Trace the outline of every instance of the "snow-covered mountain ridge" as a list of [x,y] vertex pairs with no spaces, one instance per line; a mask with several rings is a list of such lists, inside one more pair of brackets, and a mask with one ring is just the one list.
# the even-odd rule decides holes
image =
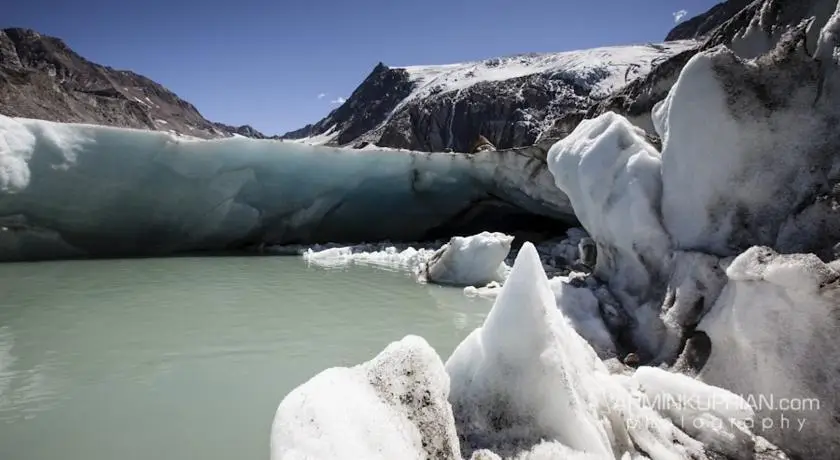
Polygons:
[[344,104],[316,124],[285,135],[305,143],[339,145],[370,143],[397,148],[431,151],[469,151],[479,134],[486,136],[500,149],[532,144],[559,116],[587,109],[593,101],[604,98],[626,84],[648,73],[662,61],[698,45],[692,39],[659,44],[606,47],[557,53],[527,54],[445,65],[394,67],[379,64]]
[[608,47],[553,53],[533,53],[462,63],[441,65],[396,67],[408,72],[410,79],[416,88],[406,100],[410,100],[435,94],[463,90],[479,83],[510,80],[536,74],[549,74],[553,79],[570,80],[589,88],[593,97],[606,95],[639,76],[646,73],[665,58],[695,45],[693,40],[683,40],[660,44]]
[[390,68],[380,63],[343,104],[317,123],[286,134],[284,138],[308,143],[360,147],[370,145],[426,151],[471,151],[480,134],[499,148],[524,146],[546,138],[561,138],[570,133],[581,120],[612,111],[625,116],[651,134],[655,133],[649,114],[655,104],[664,99],[684,65],[697,53],[721,45],[731,47],[741,58],[753,58],[771,50],[788,29],[809,18],[814,18],[807,28],[807,47],[812,53],[819,32],[833,11],[834,3],[829,0],[787,2],[776,0],[729,0],[672,29],[663,44],[600,48],[559,53],[531,54],[456,64]]

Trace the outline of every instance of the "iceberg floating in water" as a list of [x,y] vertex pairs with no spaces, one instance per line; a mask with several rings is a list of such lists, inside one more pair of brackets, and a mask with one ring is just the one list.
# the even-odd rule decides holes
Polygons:
[[567,199],[553,184],[543,162],[539,162],[540,146],[474,155],[414,152],[384,149],[362,151],[302,145],[297,143],[240,138],[197,140],[165,133],[0,117],[0,228],[0,260],[71,256],[152,255],[194,250],[221,249],[266,243],[272,244],[380,241],[414,241],[436,239],[490,224],[504,225],[524,215],[542,217],[551,222],[576,220]]
[[477,235],[453,237],[447,244],[437,244],[393,245],[388,243],[372,244],[363,244],[351,246],[329,245],[306,248],[299,246],[290,246],[269,248],[271,252],[301,254],[306,262],[325,268],[345,267],[358,264],[391,270],[402,270],[416,275],[419,281],[464,286],[485,285],[491,282],[499,282],[505,278],[508,268],[504,261],[510,251],[514,237],[501,233],[483,232]]
[[306,248],[285,247],[279,248],[272,248],[272,252],[287,252],[293,248],[293,252],[300,254],[307,263],[324,268],[343,268],[355,265],[362,265],[397,271],[417,272],[423,264],[432,258],[442,244],[425,245],[418,243],[412,244],[396,245],[388,243],[362,244],[350,246],[333,245],[317,246]]
[[482,286],[492,282],[504,281],[507,270],[507,266],[503,263],[510,251],[514,237],[500,233],[482,232],[481,234],[465,237],[454,237],[420,268],[420,278],[426,281],[450,285],[469,286]]

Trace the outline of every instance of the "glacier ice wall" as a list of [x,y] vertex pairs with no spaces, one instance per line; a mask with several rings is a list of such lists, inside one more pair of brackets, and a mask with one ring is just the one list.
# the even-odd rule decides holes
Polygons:
[[831,55],[813,58],[805,51],[804,25],[788,35],[773,52],[754,61],[743,60],[727,49],[720,48],[695,56],[686,66],[673,89],[654,115],[663,137],[662,167],[663,187],[662,214],[665,226],[678,247],[726,256],[735,255],[756,244],[772,246],[787,252],[825,251],[840,240],[840,216],[837,205],[840,189],[840,138],[837,134],[837,120],[840,115],[837,99],[840,88],[840,74]]
[[750,399],[757,414],[755,431],[803,458],[840,458],[840,443],[837,434],[840,429],[840,370],[836,361],[840,355],[840,344],[836,337],[840,323],[840,265],[828,266],[812,254],[781,255],[769,248],[757,246],[738,256],[727,269],[729,281],[709,313],[697,327],[710,337],[712,345],[708,361],[700,373],[701,380],[729,389]]
[[662,193],[660,156],[655,148],[646,141],[644,132],[619,115],[609,112],[591,120],[585,120],[567,137],[555,144],[549,151],[549,168],[556,181],[556,185],[568,195],[581,222],[598,246],[598,257],[595,272],[608,279],[611,273],[622,273],[622,277],[612,277],[611,285],[626,304],[632,299],[645,297],[644,293],[656,278],[662,278],[661,269],[670,252],[670,238],[662,227],[659,217],[659,206]]
[[657,318],[661,305],[651,302],[662,290],[669,273],[672,248],[670,238],[662,225],[660,214],[662,191],[661,164],[659,153],[646,141],[644,132],[619,115],[609,112],[594,119],[583,121],[570,135],[553,146],[548,153],[548,166],[556,181],[556,185],[568,195],[581,223],[597,244],[595,274],[609,283],[610,290],[621,303],[628,318],[628,331],[634,343],[633,350],[651,356],[656,354],[664,337],[664,325]]
[[[675,367],[698,372],[700,379],[752,398],[761,434],[801,458],[837,458],[840,452],[836,438],[840,409],[837,398],[840,380],[836,362],[840,355],[835,339],[840,298],[840,259],[840,133],[836,128],[840,113],[840,51],[840,8],[822,30],[813,55],[807,46],[808,21],[789,31],[769,54],[745,61],[723,46],[698,54],[686,65],[667,98],[654,109],[653,121],[664,142],[660,160],[661,172],[626,180],[639,166],[623,159],[643,149],[610,113],[582,126],[550,151],[549,164],[560,188],[567,191],[583,225],[598,242],[599,271],[633,319],[628,326],[646,332],[628,337],[617,334],[622,346],[640,349],[642,362],[672,363],[676,351],[685,348]],[[646,229],[664,228],[664,257],[649,249]],[[658,183],[662,187],[658,193],[631,195],[627,188]],[[618,258],[647,263],[609,263]],[[628,280],[634,280],[640,289],[628,290]],[[718,444],[729,450],[738,446]]]
[[[85,125],[66,124],[0,117],[0,260],[87,255],[165,254],[180,251],[229,248],[247,244],[324,242],[329,241],[422,240],[451,227],[470,224],[495,213],[502,221],[506,212],[574,222],[573,213],[563,193],[545,185],[552,183],[538,147],[477,155],[433,154],[382,149],[359,151],[239,138],[203,141],[154,132]],[[524,174],[517,178],[511,176],[512,169]]]

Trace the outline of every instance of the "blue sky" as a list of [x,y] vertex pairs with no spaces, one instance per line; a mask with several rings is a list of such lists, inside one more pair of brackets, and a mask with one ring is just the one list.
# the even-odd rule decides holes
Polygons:
[[12,0],[3,6],[2,27],[30,27],[42,33],[60,37],[84,57],[104,65],[132,70],[155,80],[195,105],[207,119],[233,124],[250,124],[269,134],[286,132],[322,118],[334,107],[336,99],[347,97],[380,60],[390,66],[451,63],[528,52],[561,51],[609,45],[661,41],[675,23],[674,12],[686,10],[687,18],[710,9],[718,0],[240,0],[146,0],[137,3],[120,0]]

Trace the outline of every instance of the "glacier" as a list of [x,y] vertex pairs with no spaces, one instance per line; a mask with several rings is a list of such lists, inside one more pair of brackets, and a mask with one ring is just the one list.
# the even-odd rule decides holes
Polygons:
[[307,246],[297,245],[272,247],[268,249],[271,253],[301,255],[307,264],[329,269],[344,268],[358,265],[372,267],[392,271],[404,271],[410,273],[416,273],[422,265],[432,258],[442,245],[433,243],[428,244],[410,243],[396,245],[389,243],[363,244],[348,246],[334,244]]
[[89,256],[162,255],[188,251],[217,250],[269,244],[432,240],[490,226],[545,225],[560,228],[577,221],[565,195],[556,188],[544,165],[545,152],[540,146],[471,155],[376,149],[357,151],[278,141],[238,138],[199,140],[165,133],[76,124],[66,124],[0,117],[0,261]]
[[[668,367],[749,398],[755,407],[756,432],[800,458],[835,458],[840,452],[837,392],[840,379],[833,364],[840,355],[835,342],[840,295],[837,243],[840,239],[840,143],[836,128],[840,82],[837,34],[840,8],[824,27],[814,54],[807,51],[808,21],[790,29],[770,52],[748,61],[722,46],[697,54],[686,64],[666,99],[653,108],[652,121],[664,144],[660,154],[622,117],[609,113],[581,124],[570,136],[551,147],[548,163],[558,186],[568,194],[581,223],[597,243],[596,272],[619,301],[621,311],[629,319],[614,333],[619,351],[634,353],[645,364]],[[725,440],[746,439],[738,429],[714,441],[703,432],[704,445],[716,445],[738,459],[743,449]]]
[[[663,141],[661,152],[627,119],[611,112],[581,123],[568,137],[552,145],[470,155],[420,153],[373,148],[351,151],[271,141],[237,139],[199,141],[162,134],[0,117],[0,253],[4,259],[44,257],[166,253],[253,245],[352,240],[418,240],[442,238],[525,213],[585,228],[540,251],[528,242],[520,248],[510,273],[499,273],[502,250],[476,264],[500,281],[464,292],[497,297],[483,325],[468,336],[445,362],[421,338],[407,337],[360,366],[325,370],[286,396],[278,406],[271,432],[271,458],[471,458],[772,459],[840,457],[840,380],[836,334],[840,327],[840,142],[836,128],[838,115],[840,8],[808,47],[813,21],[792,27],[769,52],[748,60],[723,47],[702,51],[688,62],[665,100],[654,107],[650,120]],[[305,253],[311,264],[357,262],[412,268],[457,253],[458,243],[437,254],[422,248],[376,247],[376,254],[339,246]],[[597,250],[593,272],[571,272],[549,279],[546,269],[579,258],[584,238],[592,238]]]
[[[837,368],[840,307],[840,163],[836,104],[840,81],[840,8],[838,4],[811,54],[807,45],[811,21],[789,29],[770,52],[747,61],[722,46],[699,53],[688,62],[666,99],[653,108],[652,121],[664,144],[660,153],[630,121],[611,112],[581,123],[574,132],[548,149],[547,164],[557,188],[563,191],[597,250],[594,273],[574,273],[549,279],[544,269],[546,252],[524,243],[507,277],[499,284],[466,291],[497,298],[483,325],[458,345],[445,364],[450,412],[442,411],[435,426],[448,425],[446,441],[454,430],[460,448],[447,458],[496,459],[591,458],[652,459],[746,459],[839,458],[840,375]],[[273,443],[273,453],[309,442],[331,442],[310,437]],[[308,382],[300,390],[314,396],[304,404],[314,406],[327,399]],[[570,238],[555,247],[565,258],[576,255]],[[350,425],[367,426],[370,414],[355,413]],[[336,401],[335,414],[344,414],[349,401]],[[381,430],[396,445],[406,445],[400,436]],[[422,444],[405,457],[423,457]],[[443,392],[429,384],[429,395]]]
[[840,440],[837,436],[840,425],[836,415],[840,406],[840,382],[836,364],[840,348],[835,336],[840,327],[840,263],[825,264],[812,254],[780,254],[767,247],[755,246],[738,256],[727,268],[728,282],[709,312],[696,328],[708,336],[712,345],[710,350],[704,350],[708,360],[699,373],[700,379],[752,398],[758,419],[764,422],[755,428],[762,435],[806,458],[836,458],[840,451]]
[[[272,428],[271,458],[275,460],[298,458],[336,458],[543,459],[558,458],[581,459],[629,458],[674,459],[717,459],[735,452],[737,458],[786,459],[779,451],[763,456],[767,442],[753,434],[748,426],[756,416],[742,397],[691,378],[648,367],[613,374],[571,324],[558,307],[534,245],[526,242],[518,253],[511,272],[484,324],[472,332],[456,349],[445,364],[422,339],[410,336],[389,346],[373,360],[351,368],[326,369],[287,395],[278,406]],[[573,297],[565,297],[563,302],[574,303]]]

